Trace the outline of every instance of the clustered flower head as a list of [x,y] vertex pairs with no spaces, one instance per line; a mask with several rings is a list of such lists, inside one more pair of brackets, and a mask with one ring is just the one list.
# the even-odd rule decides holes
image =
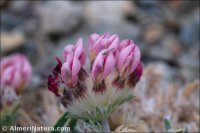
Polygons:
[[32,73],[32,69],[30,64],[28,60],[24,55],[17,53],[4,58],[0,61],[0,70],[1,68],[0,74],[0,78],[1,94],[0,92],[1,100],[0,109],[7,105],[10,105],[18,99],[18,97],[24,89],[30,82]]
[[[88,118],[93,119],[100,120],[104,119],[109,116],[111,112],[115,109],[121,104],[127,100],[132,96],[132,90],[140,79],[143,69],[140,60],[141,55],[139,47],[135,44],[132,40],[128,39],[120,41],[118,35],[110,35],[107,33],[100,35],[94,33],[89,37],[88,44],[89,51],[87,56],[83,47],[83,41],[81,37],[74,45],[67,45],[64,49],[63,56],[64,60],[62,63],[61,59],[57,58],[57,65],[53,69],[51,73],[48,78],[48,89],[56,95],[67,110],[72,116],[82,118]],[[85,62],[88,61],[89,65]],[[90,57],[87,59],[86,57]]]

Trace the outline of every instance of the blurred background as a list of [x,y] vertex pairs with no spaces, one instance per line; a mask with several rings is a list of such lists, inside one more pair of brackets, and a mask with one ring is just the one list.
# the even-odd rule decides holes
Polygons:
[[[55,63],[55,56],[61,57],[63,49],[67,44],[74,44],[79,37],[83,37],[86,50],[89,35],[93,33],[101,34],[108,32],[111,34],[118,34],[121,40],[129,38],[134,40],[140,47],[142,54],[142,60],[145,69],[141,81],[134,90],[138,99],[126,104],[127,108],[122,107],[117,115],[127,111],[128,117],[122,119],[125,124],[128,118],[132,121],[143,120],[148,126],[150,131],[164,131],[163,118],[169,118],[172,122],[175,128],[188,128],[189,131],[199,131],[199,41],[200,22],[199,13],[199,1],[181,1],[177,0],[161,1],[157,0],[153,1],[149,0],[133,1],[37,1],[13,1],[1,0],[0,6],[1,10],[1,58],[17,52],[25,54],[29,59],[33,67],[33,76],[31,85],[22,96],[22,107],[17,123],[19,126],[36,125],[45,125],[52,126],[59,117],[62,112],[54,95],[47,90],[47,77]],[[128,107],[130,112],[126,110]]]

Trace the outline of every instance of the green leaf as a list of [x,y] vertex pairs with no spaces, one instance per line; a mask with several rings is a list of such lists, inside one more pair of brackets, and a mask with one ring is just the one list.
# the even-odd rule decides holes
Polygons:
[[67,122],[65,126],[66,127],[70,127],[70,131],[73,132],[76,130],[74,129],[76,125],[77,121],[77,119],[71,118],[67,121]]
[[176,132],[174,133],[187,133],[187,130],[185,129],[179,129],[174,131]]
[[16,114],[20,107],[20,103],[17,103],[15,107],[14,107],[12,111],[12,115],[16,115]]
[[173,129],[172,128],[171,122],[167,119],[164,119],[165,130],[168,131],[169,129]]
[[85,125],[86,126],[92,129],[94,129],[98,132],[103,132],[101,124],[100,125],[99,121],[96,121],[94,120],[89,119],[84,121]]
[[[68,114],[68,112],[65,112],[61,117],[56,123],[54,126],[54,129],[57,129],[59,127],[63,127],[69,119]],[[59,131],[51,131],[51,133],[59,133]]]
[[0,118],[0,122],[1,120],[0,126],[6,126],[8,127],[14,124],[16,120],[17,116],[17,113],[20,107],[20,106],[19,102],[14,103],[12,106],[8,106],[4,108],[3,109],[2,111],[1,109]]
[[[71,118],[68,112],[65,112],[59,119],[54,126],[54,128],[55,130],[59,128],[57,127],[70,127],[70,130],[73,131],[77,121],[77,119],[73,118]],[[51,131],[51,133],[60,133],[61,131]]]
[[104,115],[103,111],[100,109],[102,108],[96,107],[96,112],[95,110],[96,115],[98,118],[99,119],[103,117]]
[[107,112],[110,112],[108,113],[112,112],[112,106],[110,102],[109,103],[107,108]]

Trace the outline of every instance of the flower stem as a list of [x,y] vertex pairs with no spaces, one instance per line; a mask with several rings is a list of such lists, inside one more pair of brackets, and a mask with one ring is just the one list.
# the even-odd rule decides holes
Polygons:
[[102,129],[103,127],[103,132],[110,132],[110,127],[107,119],[105,119],[101,121]]

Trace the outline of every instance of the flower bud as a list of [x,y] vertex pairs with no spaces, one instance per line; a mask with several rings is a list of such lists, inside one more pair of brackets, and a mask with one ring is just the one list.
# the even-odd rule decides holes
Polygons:
[[67,61],[62,65],[61,70],[61,74],[62,78],[66,84],[67,86],[74,87],[76,84],[76,82],[78,78],[78,74],[81,68],[81,64],[80,62],[76,56],[73,57],[75,58],[71,59],[73,60]]
[[76,45],[67,45],[64,49],[63,55],[64,59],[64,63],[58,58],[56,58],[57,62],[57,64],[52,71],[52,72],[48,77],[48,89],[54,93],[60,100],[62,104],[66,107],[70,105],[75,99],[79,99],[80,97],[84,97],[85,92],[86,88],[84,84],[83,83],[87,74],[83,68],[82,65],[84,65],[85,59],[85,53],[83,48],[82,39],[81,37],[77,42]]
[[134,44],[132,40],[127,40],[129,39],[122,41],[119,45],[118,62],[118,69],[120,73],[121,76],[124,76],[124,74],[130,75],[136,68],[138,65],[140,61],[140,57],[141,55],[140,50],[137,45]]
[[72,59],[74,55],[75,56],[79,59],[77,60],[80,60],[81,65],[83,65],[85,61],[85,52],[83,48],[83,42],[82,38],[79,38],[79,39],[76,44],[77,45],[67,45],[64,49],[63,55],[64,59],[64,61],[66,61],[68,60],[70,63]]
[[25,56],[21,54],[15,54],[11,55],[2,59],[0,63],[0,69],[1,67],[0,76],[0,87],[1,85],[0,91],[0,95],[1,99],[0,104],[0,119],[3,124],[7,124],[9,125],[13,123],[14,119],[9,119],[11,118],[15,118],[16,112],[19,106],[19,102],[20,94],[29,83],[31,79],[32,71],[31,65]]
[[94,61],[91,73],[94,79],[95,78],[101,78],[101,80],[105,79],[112,71],[114,68],[115,63],[115,59],[113,53],[106,49],[107,50],[102,50],[95,59],[95,61]]
[[89,57],[91,62],[93,62],[96,56],[104,49],[113,49],[115,51],[118,47],[119,39],[117,35],[115,34],[111,36],[107,33],[106,33],[101,36],[95,33],[91,35],[88,42],[89,48]]
[[16,54],[9,56],[2,59],[1,64],[1,74],[0,72],[1,78],[1,87],[7,87],[15,89],[17,94],[19,94],[29,83],[31,79],[32,71],[32,70],[31,66],[29,62],[25,56],[21,54]]
[[105,91],[106,88],[105,85],[104,79],[114,70],[115,62],[115,58],[111,50],[105,49],[106,50],[102,50],[97,56],[94,61],[92,68],[91,74],[94,80],[95,80],[95,84],[93,90],[96,92],[101,92]]
[[83,42],[81,37],[77,42],[75,46],[71,45],[67,45],[64,50],[64,58],[65,62],[63,64],[61,68],[61,75],[63,80],[66,84],[67,86],[74,87],[76,84],[78,77],[79,72],[81,68],[81,65],[83,65],[85,61],[85,53],[83,49]]

